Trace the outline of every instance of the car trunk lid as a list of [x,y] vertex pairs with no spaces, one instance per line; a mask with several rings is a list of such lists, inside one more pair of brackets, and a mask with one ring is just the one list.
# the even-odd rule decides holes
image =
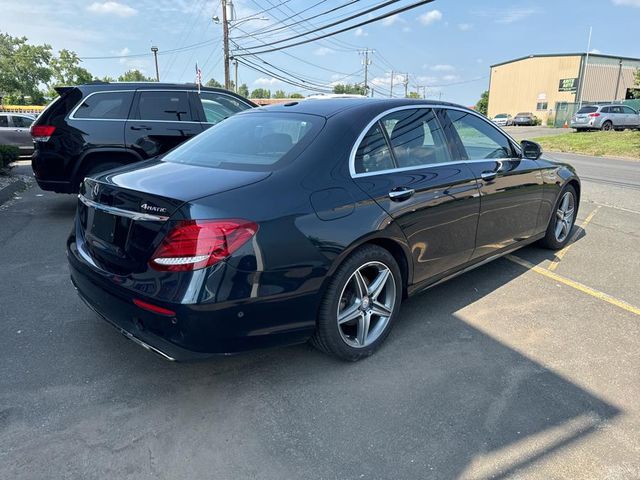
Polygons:
[[120,275],[145,272],[148,268],[147,263],[155,250],[176,220],[183,220],[179,212],[189,211],[179,207],[199,198],[241,187],[261,180],[269,176],[269,172],[251,172],[226,170],[157,161],[151,161],[110,171],[85,180],[81,188],[78,209],[78,232],[83,240],[84,250],[99,268]]

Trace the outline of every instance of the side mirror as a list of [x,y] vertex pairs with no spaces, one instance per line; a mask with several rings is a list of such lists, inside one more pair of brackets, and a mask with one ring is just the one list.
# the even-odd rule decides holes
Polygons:
[[532,141],[526,140],[521,141],[521,146],[523,154],[523,157],[527,158],[536,159],[540,158],[542,154],[542,147],[537,143]]

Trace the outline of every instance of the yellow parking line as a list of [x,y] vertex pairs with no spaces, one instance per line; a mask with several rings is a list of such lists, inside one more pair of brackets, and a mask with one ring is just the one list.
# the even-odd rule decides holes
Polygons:
[[[554,271],[558,266],[560,262],[570,248],[577,239],[577,238],[580,233],[580,229],[576,229],[566,246],[555,254],[555,259],[551,263],[548,268],[549,270]],[[597,212],[600,208],[602,207],[598,206],[587,216],[580,226],[580,228],[584,230],[591,221]]]
[[564,277],[558,274],[541,267],[535,265],[519,257],[512,255],[506,255],[505,258],[523,267],[568,286],[622,309],[640,316],[640,308],[634,306],[605,293],[592,288],[573,280]]

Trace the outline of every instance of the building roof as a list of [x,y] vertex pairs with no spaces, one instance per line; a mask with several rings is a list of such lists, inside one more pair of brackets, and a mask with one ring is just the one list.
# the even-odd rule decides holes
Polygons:
[[[586,56],[586,51],[581,53],[562,53],[540,54],[534,54],[494,64],[490,66],[491,68],[532,58],[555,57],[575,57]],[[628,57],[604,54],[596,53],[589,53],[589,57],[594,57],[615,59],[631,61],[636,61],[640,62],[640,58]]]

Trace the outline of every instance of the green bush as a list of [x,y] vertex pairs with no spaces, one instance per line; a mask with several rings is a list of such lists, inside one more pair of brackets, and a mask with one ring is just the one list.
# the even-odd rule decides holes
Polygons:
[[549,116],[547,119],[547,127],[554,127],[555,125],[555,117],[553,116]]
[[9,163],[13,162],[18,160],[20,152],[18,147],[10,145],[0,145],[0,167],[4,167],[9,165]]

